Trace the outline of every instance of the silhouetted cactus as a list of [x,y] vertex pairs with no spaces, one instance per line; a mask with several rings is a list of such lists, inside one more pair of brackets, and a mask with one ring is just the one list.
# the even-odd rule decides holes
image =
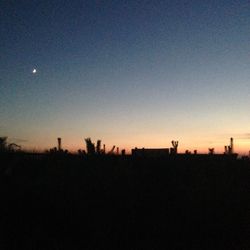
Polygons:
[[57,138],[57,147],[50,148],[50,149],[45,151],[46,153],[55,154],[67,154],[69,153],[67,149],[66,150],[62,149],[62,140],[61,138]]
[[91,155],[95,154],[95,146],[93,142],[92,144],[91,138],[86,138],[85,140],[86,144],[87,154]]
[[105,154],[105,146],[104,144],[104,149],[101,149],[101,140],[97,140],[97,143],[95,147],[95,145],[91,140],[91,138],[86,138],[85,140],[86,144],[87,154],[91,155],[98,154]]
[[230,146],[231,154],[235,153],[234,152],[233,145],[233,138],[230,138]]
[[209,148],[208,150],[210,155],[213,155],[214,153],[214,148]]
[[58,151],[61,151],[62,149],[62,139],[61,138],[57,138],[58,142]]
[[178,141],[171,140],[173,141],[171,141],[173,148],[172,153],[177,154],[178,142]]
[[230,145],[226,146],[224,146],[225,150],[224,154],[232,155],[234,153],[233,150],[233,138],[230,138]]
[[115,144],[110,151],[109,150],[108,154],[113,154],[116,147]]
[[97,154],[101,154],[101,140],[97,140],[96,152]]
[[224,154],[232,155],[230,154],[232,154],[232,150],[231,146],[225,146],[225,150]]

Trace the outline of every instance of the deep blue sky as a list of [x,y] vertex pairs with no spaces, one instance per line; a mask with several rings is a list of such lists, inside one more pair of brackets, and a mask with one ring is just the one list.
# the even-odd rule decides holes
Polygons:
[[[179,139],[182,150],[197,148],[203,150],[213,146],[221,150],[231,136],[238,138],[238,149],[247,151],[250,146],[248,141],[250,121],[249,115],[250,99],[250,1],[45,1],[1,1],[0,16],[1,37],[0,42],[0,135],[5,135],[14,140],[18,139],[27,140],[22,146],[33,148],[44,148],[54,146],[56,137],[61,136],[65,147],[75,149],[84,146],[83,139],[89,136],[95,140],[101,138],[110,146],[114,144],[128,149],[132,147],[168,147],[171,139]],[[32,74],[32,68],[37,68],[37,74]]]

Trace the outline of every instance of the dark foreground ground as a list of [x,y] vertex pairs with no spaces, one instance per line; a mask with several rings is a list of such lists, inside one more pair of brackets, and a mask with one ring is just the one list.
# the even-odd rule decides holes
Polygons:
[[81,158],[74,156],[50,156],[34,157],[22,155],[1,155],[0,160],[0,249],[53,249],[57,250],[62,249],[228,249],[245,250],[250,249],[250,165],[249,161],[232,160],[194,159],[136,159],[129,157],[111,157]]

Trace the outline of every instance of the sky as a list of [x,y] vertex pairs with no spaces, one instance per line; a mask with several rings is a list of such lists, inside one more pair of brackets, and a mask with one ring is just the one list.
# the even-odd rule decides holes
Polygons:
[[[0,8],[0,136],[8,136],[9,141],[15,142],[27,149],[42,150],[57,146],[57,137],[61,137],[63,147],[72,151],[85,148],[84,138],[90,137],[94,141],[101,139],[107,149],[115,145],[128,151],[133,147],[158,148],[171,147],[171,140],[179,140],[179,152],[196,149],[200,152],[206,152],[213,147],[218,154],[224,151],[224,145],[229,145],[230,136],[234,138],[236,151],[246,155],[250,149],[250,118],[249,114],[250,98],[250,1],[213,0],[209,1],[170,1],[146,0],[142,1],[102,0],[41,1],[1,0]],[[32,74],[34,67],[38,72]]]

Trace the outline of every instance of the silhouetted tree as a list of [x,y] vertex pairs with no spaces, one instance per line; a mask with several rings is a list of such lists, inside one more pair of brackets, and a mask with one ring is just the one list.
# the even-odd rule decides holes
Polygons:
[[7,137],[0,137],[0,151],[1,151],[4,152],[2,151],[7,151]]
[[16,144],[17,143],[7,143],[7,137],[0,137],[0,152],[4,152],[8,151],[9,152],[13,152],[21,149],[21,146]]
[[86,144],[87,154],[92,155],[96,154],[95,153],[95,146],[93,142],[92,144],[91,138],[86,138],[85,140]]
[[12,143],[8,145],[8,150],[11,151],[15,151],[19,150],[20,151],[21,150],[21,146],[14,143]]
[[86,154],[85,150],[83,150],[79,149],[78,152],[79,155],[86,155]]

